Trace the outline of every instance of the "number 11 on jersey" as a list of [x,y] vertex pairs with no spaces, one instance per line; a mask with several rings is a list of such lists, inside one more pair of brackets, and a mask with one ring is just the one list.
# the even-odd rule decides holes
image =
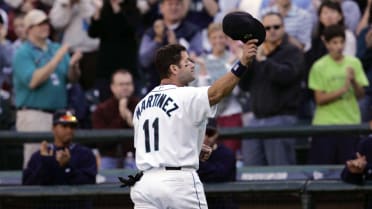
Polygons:
[[[154,141],[154,151],[158,151],[159,149],[159,119],[157,118],[156,117],[152,124]],[[143,125],[143,129],[145,133],[145,144],[146,152],[150,152],[151,151],[150,142],[150,122],[148,118],[144,123]]]

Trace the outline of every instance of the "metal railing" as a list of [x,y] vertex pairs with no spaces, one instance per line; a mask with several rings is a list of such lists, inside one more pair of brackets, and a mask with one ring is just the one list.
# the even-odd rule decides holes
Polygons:
[[[207,196],[225,196],[229,194],[237,195],[242,209],[246,206],[248,201],[256,201],[265,203],[272,199],[283,195],[295,205],[304,209],[308,209],[315,208],[317,204],[321,204],[320,198],[329,195],[333,196],[335,204],[339,204],[351,198],[351,202],[363,201],[364,197],[372,193],[372,185],[358,186],[344,183],[339,180],[316,181],[309,179],[304,180],[252,181],[243,181],[214,184],[210,183],[205,185]],[[90,202],[94,208],[132,208],[129,198],[129,190],[121,188],[115,184],[104,184],[100,185],[68,186],[0,186],[0,209],[13,208],[44,208],[39,206],[43,203],[52,200],[53,204],[59,204],[65,200],[77,201],[82,199],[84,203]],[[288,137],[304,137],[326,135],[354,135],[367,135],[371,133],[371,128],[369,124],[363,124],[359,125],[325,126],[305,126],[301,125],[286,127],[235,128],[221,128],[220,133],[221,137],[235,137],[239,140],[243,138],[273,138],[285,136]],[[118,142],[124,140],[130,140],[133,136],[133,130],[77,130],[74,141],[83,144],[93,144],[99,142]],[[26,142],[39,142],[43,140],[47,140],[52,141],[52,133],[34,133],[7,131],[0,131],[0,147],[9,146],[19,146]],[[256,196],[263,195],[261,199]],[[113,203],[115,206],[108,206]]]
[[[284,126],[260,127],[251,128],[253,127],[233,128],[220,128],[219,131],[222,138],[232,137],[237,139],[260,138],[264,139],[267,138],[290,137],[305,137],[314,136],[339,135],[343,136],[348,135],[360,135],[364,134],[366,135],[372,133],[371,125],[366,123],[365,124],[355,125],[336,125],[314,126],[304,125]],[[130,129],[126,130],[116,130],[77,130],[75,136],[74,141],[76,142],[85,144],[101,142],[114,142],[133,139],[133,130]],[[22,144],[26,142],[40,142],[44,140],[52,141],[53,136],[51,132],[27,132],[5,131],[0,131],[0,145],[18,144]]]
[[[332,204],[336,205],[343,202],[347,203],[343,197],[348,196],[350,203],[355,205],[363,201],[363,197],[372,193],[372,184],[369,183],[363,186],[352,185],[344,183],[338,180],[318,181],[309,180],[295,181],[288,181],[247,181],[220,183],[211,183],[205,184],[205,189],[207,196],[222,197],[229,194],[233,196],[243,207],[247,204],[247,200],[254,198],[264,207],[268,199],[277,196],[286,197],[291,200],[291,204],[296,205],[303,209],[311,209],[325,202],[316,201],[325,195],[335,198]],[[51,202],[56,205],[49,207],[58,209],[58,204],[62,205],[71,200],[87,202],[91,202],[93,208],[111,208],[113,203],[116,207],[129,208],[132,206],[129,199],[129,188],[120,188],[118,184],[105,184],[103,185],[60,186],[16,186],[0,187],[0,208],[4,209],[11,208],[24,204],[28,205],[27,208],[33,208],[33,205],[40,205],[41,199],[44,203]],[[117,200],[111,203],[106,202],[106,207],[97,201],[110,197]],[[280,200],[276,203],[280,204]]]

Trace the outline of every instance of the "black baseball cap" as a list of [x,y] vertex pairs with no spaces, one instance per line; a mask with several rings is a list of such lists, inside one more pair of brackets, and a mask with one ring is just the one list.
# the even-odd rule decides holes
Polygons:
[[246,12],[238,11],[236,12],[232,12],[226,15],[223,19],[222,25],[223,27],[223,32],[227,35],[234,40],[239,40],[245,43],[249,40],[254,39],[258,39],[257,45],[261,45],[264,41],[266,36],[266,32],[264,27],[261,22],[248,13]]
[[53,125],[62,124],[62,125],[66,125],[77,126],[78,125],[78,121],[76,117],[71,110],[59,110],[55,112],[53,116]]

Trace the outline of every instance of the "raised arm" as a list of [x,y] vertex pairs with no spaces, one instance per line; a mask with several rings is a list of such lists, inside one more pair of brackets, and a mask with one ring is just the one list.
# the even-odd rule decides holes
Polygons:
[[219,7],[218,3],[214,0],[203,0],[203,3],[206,10],[208,14],[212,17],[214,17],[217,13],[219,11]]
[[257,38],[249,41],[243,46],[243,52],[239,62],[232,67],[231,71],[213,83],[211,87],[208,90],[208,94],[209,102],[211,106],[216,104],[222,100],[225,97],[230,94],[234,87],[239,83],[240,79],[243,75],[247,69],[247,68],[255,58],[257,51],[257,47],[256,43],[258,42]]
[[32,75],[31,79],[29,83],[29,87],[30,89],[34,89],[36,88],[46,81],[49,77],[55,70],[60,62],[61,62],[65,55],[68,51],[69,47],[68,45],[63,45],[56,53],[52,59],[45,65],[42,67],[35,70]]

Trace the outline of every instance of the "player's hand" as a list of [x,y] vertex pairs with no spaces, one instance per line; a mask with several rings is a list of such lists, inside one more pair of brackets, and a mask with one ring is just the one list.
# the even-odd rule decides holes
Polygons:
[[209,159],[209,158],[212,153],[212,148],[210,146],[203,144],[202,145],[202,151],[201,149],[199,160],[203,162],[204,162]]
[[70,152],[68,148],[63,149],[65,150],[60,150],[56,151],[56,159],[60,166],[62,167],[66,166],[69,162],[71,158]]
[[363,173],[365,168],[367,164],[366,156],[359,154],[361,153],[356,153],[356,159],[352,160],[348,160],[346,163],[346,165],[349,171],[352,173],[360,174]]
[[40,145],[40,155],[43,156],[53,156],[53,150],[48,148],[48,144],[47,141],[44,140]]
[[243,45],[243,51],[241,59],[240,57],[240,61],[243,65],[247,66],[256,58],[257,50],[257,45],[258,41],[257,39],[253,39],[248,41]]

